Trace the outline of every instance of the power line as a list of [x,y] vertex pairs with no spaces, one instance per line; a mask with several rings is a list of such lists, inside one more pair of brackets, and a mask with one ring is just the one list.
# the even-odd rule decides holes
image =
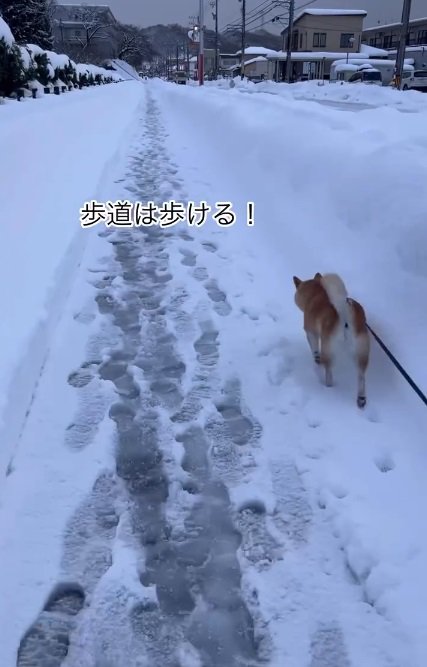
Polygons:
[[[299,12],[300,10],[305,8],[317,2],[317,0],[310,0],[310,1],[303,4],[295,8],[295,12]],[[256,30],[271,22],[274,22],[274,19],[269,19],[265,21],[264,21],[260,24],[254,27],[253,30]],[[290,12],[286,12],[273,18],[277,19],[284,18],[288,16]]]
[[[247,13],[247,19],[257,18],[264,13],[274,6],[278,6],[278,0],[264,0],[262,2]],[[239,28],[241,21],[240,17],[226,24],[223,29],[223,31],[230,29]],[[269,6],[268,8],[265,6]]]
[[[261,8],[266,5],[272,4],[272,0],[262,0],[262,2],[257,5],[251,10],[248,11],[247,16],[250,17],[257,12]],[[239,23],[240,19],[240,17],[230,21],[225,25],[223,29],[227,28],[229,26],[235,25]]]

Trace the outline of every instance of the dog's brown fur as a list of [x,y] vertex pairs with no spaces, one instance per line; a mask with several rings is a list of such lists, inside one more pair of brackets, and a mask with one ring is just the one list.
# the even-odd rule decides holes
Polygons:
[[325,384],[332,387],[333,343],[343,327],[346,338],[350,337],[358,372],[358,382],[357,405],[361,408],[366,405],[366,399],[365,376],[369,361],[370,342],[366,321],[365,311],[360,303],[348,297],[344,284],[339,276],[335,274],[324,274],[316,273],[313,279],[302,280],[294,275],[293,280],[296,289],[295,302],[304,315],[304,327],[309,345],[316,363],[322,365],[325,370]]

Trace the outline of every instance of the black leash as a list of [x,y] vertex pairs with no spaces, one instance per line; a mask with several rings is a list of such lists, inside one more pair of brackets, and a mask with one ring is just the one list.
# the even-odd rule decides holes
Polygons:
[[372,329],[367,323],[367,327],[376,340],[380,346],[390,359],[394,365],[399,371],[411,387],[423,402],[427,406],[427,397],[416,384],[400,364],[394,356],[379,337]]

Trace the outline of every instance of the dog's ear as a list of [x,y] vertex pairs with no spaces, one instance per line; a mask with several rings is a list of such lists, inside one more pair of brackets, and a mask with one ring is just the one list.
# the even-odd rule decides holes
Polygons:
[[296,288],[298,289],[302,281],[297,277],[295,276],[293,276],[293,281]]
[[319,272],[317,272],[314,277],[314,279],[318,281],[321,280],[322,276]]

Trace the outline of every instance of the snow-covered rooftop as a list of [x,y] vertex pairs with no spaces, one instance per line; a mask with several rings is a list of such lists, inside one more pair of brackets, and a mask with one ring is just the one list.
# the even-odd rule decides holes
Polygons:
[[360,48],[360,52],[368,56],[376,56],[380,57],[383,56],[388,57],[389,52],[386,50],[375,47],[365,44],[361,44]]
[[[392,23],[386,24],[373,26],[369,28],[364,29],[363,32],[381,32],[382,30],[397,27],[401,25],[400,21],[399,22]],[[410,25],[417,25],[418,23],[422,23],[427,22],[427,16],[422,18],[412,19],[410,21]]]
[[352,9],[327,9],[315,8],[313,9],[307,9],[302,13],[313,15],[338,16],[347,16],[345,15],[354,16],[366,16],[368,12],[364,10]]
[[[244,50],[245,55],[264,56],[273,55],[277,53],[277,51],[263,47],[253,46],[252,47],[248,47]],[[234,54],[236,56],[241,55],[241,49]]]
[[[360,54],[354,54],[350,57],[348,62],[351,64],[368,64],[373,66],[380,67],[387,65],[393,67],[395,61],[390,59],[384,59],[360,58]],[[404,65],[405,67],[414,65],[414,60],[410,58],[404,60]],[[332,64],[334,65],[337,63],[346,62],[342,57]]]
[[[320,9],[305,9],[300,12],[295,16],[294,23],[300,20],[303,16],[307,15],[318,16],[361,16],[366,17],[368,12],[364,10],[348,9]],[[287,26],[282,32],[282,34],[287,31]]]
[[256,57],[251,59],[245,62],[245,65],[248,65],[257,62],[268,62],[267,58],[263,56],[258,56]]
[[[342,52],[310,52],[297,51],[291,53],[291,59],[294,61],[319,61],[324,59],[327,60],[335,60],[346,59],[347,54]],[[269,60],[284,60],[288,57],[285,51],[280,51],[273,55],[265,56]],[[350,58],[356,59],[354,58],[368,59],[367,53],[359,52],[361,53],[352,53]]]
[[[407,52],[416,52],[421,51],[423,52],[427,50],[427,44],[423,45],[413,46],[407,46],[405,50]],[[391,49],[387,51],[388,56],[389,55],[396,55],[397,53],[397,49]]]
[[11,46],[14,42],[15,41],[12,33],[7,23],[3,20],[1,16],[0,17],[0,39],[2,39],[3,38],[7,45]]
[[348,64],[344,62],[339,64],[336,67],[336,72],[347,71],[357,71],[359,67],[359,65],[348,63]]

